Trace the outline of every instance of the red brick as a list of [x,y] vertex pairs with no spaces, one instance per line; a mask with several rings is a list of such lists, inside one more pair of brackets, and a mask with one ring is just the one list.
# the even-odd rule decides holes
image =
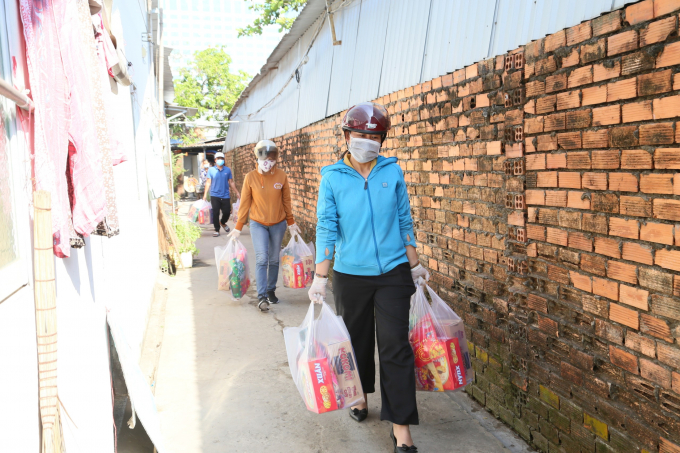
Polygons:
[[647,151],[643,150],[623,150],[621,156],[621,169],[652,169],[652,158],[651,154]]
[[543,97],[536,99],[536,113],[538,114],[549,113],[555,111],[555,107],[557,100],[556,95],[548,95]]
[[680,347],[673,345],[673,346],[664,344],[660,342],[658,346],[657,353],[658,359],[659,361],[676,369],[680,369]]
[[675,270],[676,271],[680,271],[680,251],[674,250],[670,250],[660,249],[656,251],[655,258],[655,264],[667,269]]
[[559,91],[567,88],[567,75],[564,73],[560,74],[554,75],[546,77],[545,86],[545,92],[550,93],[555,91]]
[[605,297],[612,300],[618,300],[618,289],[619,285],[614,281],[593,277],[593,294]]
[[545,191],[541,190],[526,190],[526,205],[545,205]]
[[614,78],[619,77],[621,70],[621,63],[617,60],[618,61],[596,64],[593,67],[593,81],[597,82]]
[[636,97],[637,93],[636,82],[636,78],[631,78],[607,84],[607,97],[606,101],[611,102],[623,99],[627,99]]
[[527,235],[528,239],[531,239],[541,241],[546,241],[546,228],[538,225],[529,224],[527,227]]
[[680,221],[680,200],[664,199],[660,199],[658,198],[653,200],[654,217],[660,219]]
[[544,38],[544,52],[546,53],[551,52],[565,45],[566,41],[566,34],[564,29],[560,31],[555,33]]
[[673,72],[670,69],[666,70],[637,76],[638,86],[637,92],[639,96],[645,96],[665,93],[671,91],[672,86],[671,77]]
[[677,41],[666,45],[661,53],[656,60],[656,68],[659,68],[676,65],[680,64],[680,41]]
[[657,169],[680,169],[680,148],[657,148],[654,153],[654,167]]
[[624,126],[620,127],[610,128],[610,147],[632,147],[638,145],[638,141],[637,134],[638,130],[637,126]]
[[647,27],[640,30],[640,46],[642,47],[664,41],[676,30],[676,17],[670,17],[665,19],[659,20],[649,24]]
[[524,134],[533,134],[543,132],[544,117],[540,116],[542,117],[528,118],[524,120]]
[[606,55],[606,39],[603,38],[592,43],[588,44],[584,44],[580,49],[580,57],[581,63],[585,64],[597,60],[604,58]]
[[648,302],[649,292],[641,289],[639,289],[625,285],[620,285],[619,290],[619,301],[628,305],[638,308],[642,310],[648,310]]
[[566,168],[566,153],[559,153],[557,154],[548,154],[546,157],[546,168],[551,169]]
[[625,123],[652,120],[652,100],[644,101],[633,103],[624,104],[622,107],[623,115],[623,122]]
[[596,237],[595,240],[595,251],[596,253],[608,256],[615,258],[620,258],[621,254],[619,249],[620,245],[618,241],[612,238]]
[[674,12],[680,9],[680,0],[654,0],[654,18],[659,17],[666,14]]
[[586,275],[578,273],[579,272],[570,271],[570,275],[571,281],[573,286],[584,291],[588,292],[592,292],[592,282],[590,277]]
[[671,371],[660,366],[646,359],[640,358],[640,375],[644,378],[656,383],[665,388],[671,389]]
[[608,90],[608,85],[603,85],[582,89],[582,105],[584,106],[593,105],[601,103],[607,102]]
[[[593,116],[593,126],[602,126],[621,123],[621,118],[620,107],[618,104],[599,108],[594,108],[592,112]],[[651,115],[651,101],[650,103],[650,117]]]
[[582,181],[582,187],[587,189],[594,190],[607,190],[607,173],[593,173],[587,172],[583,174]]
[[589,39],[592,37],[592,30],[590,21],[587,21],[580,24],[567,29],[566,32],[566,37],[567,45],[571,46]]
[[580,105],[580,91],[578,90],[568,92],[560,93],[556,95],[557,103],[557,109],[560,110],[578,108]]
[[640,227],[640,240],[671,245],[674,245],[674,229],[673,225],[664,224],[658,223],[648,222]]
[[626,260],[639,262],[644,264],[653,265],[652,249],[649,247],[641,244],[629,242],[624,242],[623,247],[623,253],[622,257]]
[[[659,453],[680,453],[680,445],[670,441],[670,440],[661,437],[659,447]],[[676,389],[676,383],[675,379],[680,378],[680,374],[674,373],[673,389],[677,394],[680,387]],[[678,378],[674,377],[678,374]],[[656,3],[660,0],[655,0]]]
[[[620,166],[620,160],[619,156],[620,152],[617,150],[605,150],[601,151],[592,151],[592,169],[618,169]],[[603,145],[607,147],[608,141],[608,135],[606,138],[607,142]],[[585,133],[584,135],[584,143],[585,141]],[[611,182],[611,175],[610,180]]]
[[546,240],[547,242],[559,245],[566,247],[568,244],[568,235],[567,231],[561,229],[546,227]]
[[625,9],[625,17],[627,22],[632,25],[650,20],[654,18],[654,0],[647,0],[634,4],[630,6]]
[[615,217],[611,217],[609,221],[609,234],[612,236],[616,236],[628,238],[633,239],[638,239],[639,233],[639,225],[638,221],[634,220],[627,220]]
[[621,29],[621,11],[615,11],[609,14],[598,17],[592,20],[592,26],[593,36],[598,36],[610,33],[617,30]]
[[535,170],[542,170],[546,169],[546,163],[545,154],[530,154],[525,157],[526,170],[530,171]]
[[537,172],[537,187],[558,187],[557,176],[557,172]]
[[582,144],[581,139],[581,132],[566,132],[564,133],[559,133],[557,136],[558,140],[558,144],[561,148],[569,150],[570,149],[577,149],[581,148]]
[[671,118],[680,116],[680,95],[676,95],[674,96],[670,96],[653,100],[653,119],[660,119]]
[[562,67],[564,68],[578,65],[580,62],[580,56],[577,48],[572,48],[568,55],[562,58]]
[[590,200],[584,196],[586,192],[580,192],[568,191],[568,198],[567,205],[569,208],[580,209],[590,209]]
[[582,135],[582,148],[600,148],[607,147],[609,143],[609,133],[608,129],[602,129],[598,130],[583,131]]
[[630,30],[609,37],[607,40],[608,52],[608,57],[629,51],[634,50],[638,48],[638,36],[636,30]]
[[638,192],[638,185],[637,178],[633,174],[629,173],[609,173],[609,190],[615,191],[628,192]]
[[649,193],[658,193],[673,194],[673,174],[652,173],[647,175],[640,175],[640,192]]
[[567,155],[567,167],[570,169],[591,169],[591,163],[590,156],[588,152],[568,152]]
[[571,88],[591,83],[593,82],[593,77],[592,66],[586,66],[579,68],[575,69],[569,74],[568,79],[568,87]]
[[656,357],[656,342],[653,340],[631,331],[626,333],[625,344],[626,347],[646,355],[650,357]]
[[[672,374],[672,385],[673,391],[674,391],[679,394],[680,394],[680,373],[673,371]],[[680,446],[676,445],[673,445],[676,449],[674,453],[680,453]],[[668,453],[668,449],[667,452],[665,453]],[[664,440],[666,439],[661,439]]]
[[653,124],[648,124],[640,125],[639,130],[639,141],[640,145],[671,144],[674,142],[674,132],[673,123],[657,123]]
[[545,132],[557,130],[561,130],[565,129],[565,113],[558,113],[554,114],[545,116],[544,125],[544,130]]
[[622,215],[642,217],[650,217],[652,214],[652,201],[641,197],[627,196],[620,196],[620,214]]
[[618,367],[628,371],[634,374],[638,374],[638,366],[637,357],[623,350],[616,347],[610,345],[609,348],[610,359],[613,364]]
[[[558,179],[560,188],[570,188],[581,189],[581,177],[580,173],[572,172],[559,172]],[[589,208],[579,208],[582,209],[590,209]]]
[[545,81],[533,81],[526,84],[526,97],[532,97],[541,95],[545,93]]

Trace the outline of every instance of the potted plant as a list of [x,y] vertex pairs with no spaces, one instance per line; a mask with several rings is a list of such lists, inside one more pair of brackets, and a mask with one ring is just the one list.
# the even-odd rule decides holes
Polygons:
[[193,264],[193,256],[198,255],[199,251],[195,246],[195,242],[201,235],[201,228],[198,226],[192,223],[182,219],[178,215],[174,214],[172,216],[172,225],[179,242],[177,246],[176,254],[175,261],[181,261],[183,268],[191,268]]

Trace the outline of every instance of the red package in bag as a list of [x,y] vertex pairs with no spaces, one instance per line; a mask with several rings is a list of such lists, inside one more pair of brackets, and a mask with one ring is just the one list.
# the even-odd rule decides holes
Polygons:
[[409,338],[414,354],[414,364],[417,390],[441,392],[458,390],[466,385],[466,371],[461,350],[459,338],[448,338],[445,329],[439,324],[439,320],[434,315],[432,309],[426,298],[423,284],[418,284],[416,292],[411,298]]

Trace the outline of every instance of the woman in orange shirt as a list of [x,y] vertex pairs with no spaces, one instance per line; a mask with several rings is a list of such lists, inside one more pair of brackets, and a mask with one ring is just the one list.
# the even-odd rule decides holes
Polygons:
[[286,173],[277,167],[278,149],[275,143],[269,140],[262,140],[256,144],[254,151],[258,162],[257,168],[246,175],[242,189],[237,223],[230,236],[239,237],[246,218],[250,218],[250,231],[256,254],[256,280],[258,295],[258,308],[265,313],[269,310],[269,305],[279,303],[275,291],[279,270],[279,255],[283,238],[287,224],[292,234],[301,232],[294,220],[291,204],[290,189]]

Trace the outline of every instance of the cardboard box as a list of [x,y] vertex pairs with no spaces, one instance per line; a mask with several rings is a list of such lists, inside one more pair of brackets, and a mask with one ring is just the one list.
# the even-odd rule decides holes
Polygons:
[[319,414],[332,411],[337,410],[338,406],[335,392],[333,386],[331,370],[327,358],[310,360],[301,360],[299,364],[300,375],[304,391],[304,398],[307,408],[311,411]]
[[362,387],[357,367],[356,359],[350,339],[340,342],[328,345],[327,349],[331,368],[337,379],[338,385],[338,389],[342,394],[340,408],[354,405],[364,400]]

